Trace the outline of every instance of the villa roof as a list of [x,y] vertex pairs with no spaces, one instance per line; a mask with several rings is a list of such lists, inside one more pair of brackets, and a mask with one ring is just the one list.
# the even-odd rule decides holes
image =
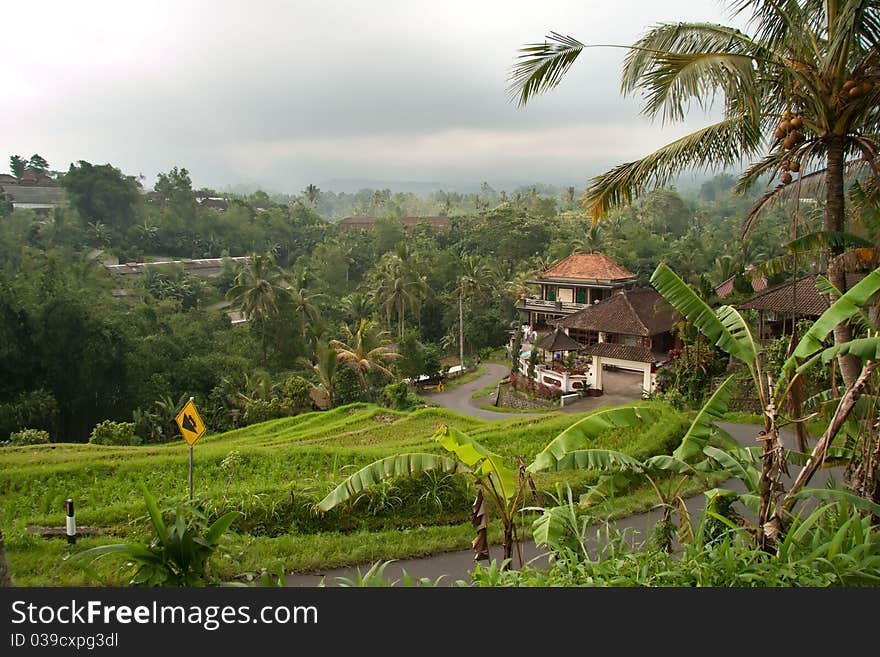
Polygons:
[[672,329],[677,319],[677,312],[651,287],[629,290],[623,290],[614,294],[602,301],[578,311],[559,321],[556,325],[563,328],[574,328],[587,331],[641,336],[646,337],[666,332]]
[[574,253],[550,267],[541,274],[539,278],[572,280],[580,279],[606,281],[624,281],[637,278],[636,275],[622,267],[609,257],[599,253]]
[[582,353],[587,355],[639,362],[652,363],[661,362],[659,357],[647,347],[622,345],[624,344],[601,342],[584,347]]
[[536,345],[537,348],[552,352],[575,351],[582,349],[582,345],[566,334],[561,328],[557,328],[552,332],[543,337]]
[[[816,287],[817,275],[812,275],[774,286],[756,295],[749,300],[736,306],[742,310],[758,310],[771,311],[779,313],[795,313],[800,315],[813,316],[821,315],[830,305],[827,297],[819,293]],[[849,288],[863,278],[865,274],[857,273],[847,273],[847,284]]]

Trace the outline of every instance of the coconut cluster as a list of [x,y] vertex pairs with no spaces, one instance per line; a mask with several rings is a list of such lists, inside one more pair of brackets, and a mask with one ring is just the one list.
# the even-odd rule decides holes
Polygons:
[[[787,151],[791,151],[799,144],[805,140],[803,130],[803,120],[799,109],[794,112],[787,110],[783,114],[780,122],[774,133],[774,137],[778,140],[782,140],[782,146]],[[800,172],[800,163],[791,157],[782,161],[780,167],[781,172],[780,179],[782,183],[787,184],[791,182],[793,178],[790,172]]]
[[842,94],[850,99],[854,99],[867,94],[871,92],[873,88],[873,81],[866,79],[861,80],[855,79],[847,79],[842,86]]

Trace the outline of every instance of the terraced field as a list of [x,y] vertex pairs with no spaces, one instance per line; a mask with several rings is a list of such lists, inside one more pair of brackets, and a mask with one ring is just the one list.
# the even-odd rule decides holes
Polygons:
[[[199,507],[212,517],[234,508],[243,514],[217,567],[226,577],[237,578],[279,565],[289,570],[354,563],[374,558],[396,558],[467,546],[471,537],[469,518],[471,495],[464,478],[431,476],[396,481],[349,507],[318,515],[313,504],[350,471],[379,458],[402,451],[442,452],[431,436],[444,423],[462,430],[514,463],[517,454],[529,461],[544,445],[581,416],[557,413],[492,422],[464,417],[442,409],[425,409],[406,414],[370,405],[356,404],[320,413],[309,413],[201,438],[195,449],[195,494]],[[32,585],[124,584],[126,565],[104,559],[91,575],[63,560],[70,549],[62,540],[47,540],[26,531],[28,526],[63,527],[65,498],[76,500],[78,525],[100,528],[101,536],[81,540],[75,549],[104,543],[148,539],[146,512],[138,484],[142,482],[166,509],[187,499],[188,447],[182,443],[136,447],[63,444],[0,449],[0,522],[4,530],[16,583]],[[674,448],[686,428],[686,418],[666,407],[662,407],[664,421],[641,431],[629,428],[598,437],[596,444],[642,457]],[[538,486],[550,492],[565,478],[577,492],[597,477],[594,472],[541,475]]]

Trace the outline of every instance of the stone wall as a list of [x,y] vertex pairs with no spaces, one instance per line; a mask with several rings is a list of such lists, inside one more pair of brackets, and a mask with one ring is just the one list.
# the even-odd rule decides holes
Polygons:
[[499,384],[496,406],[521,410],[546,409],[553,409],[558,408],[559,404],[551,401],[532,397],[511,388],[510,384]]

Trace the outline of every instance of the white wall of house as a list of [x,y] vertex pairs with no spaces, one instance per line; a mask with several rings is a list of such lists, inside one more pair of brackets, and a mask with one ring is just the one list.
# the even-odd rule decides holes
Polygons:
[[595,366],[598,382],[595,387],[602,388],[602,369],[604,365],[609,365],[618,367],[625,370],[639,372],[643,373],[642,390],[648,392],[654,392],[657,386],[656,377],[656,373],[652,372],[652,364],[635,361],[594,356],[593,361],[594,368]]

